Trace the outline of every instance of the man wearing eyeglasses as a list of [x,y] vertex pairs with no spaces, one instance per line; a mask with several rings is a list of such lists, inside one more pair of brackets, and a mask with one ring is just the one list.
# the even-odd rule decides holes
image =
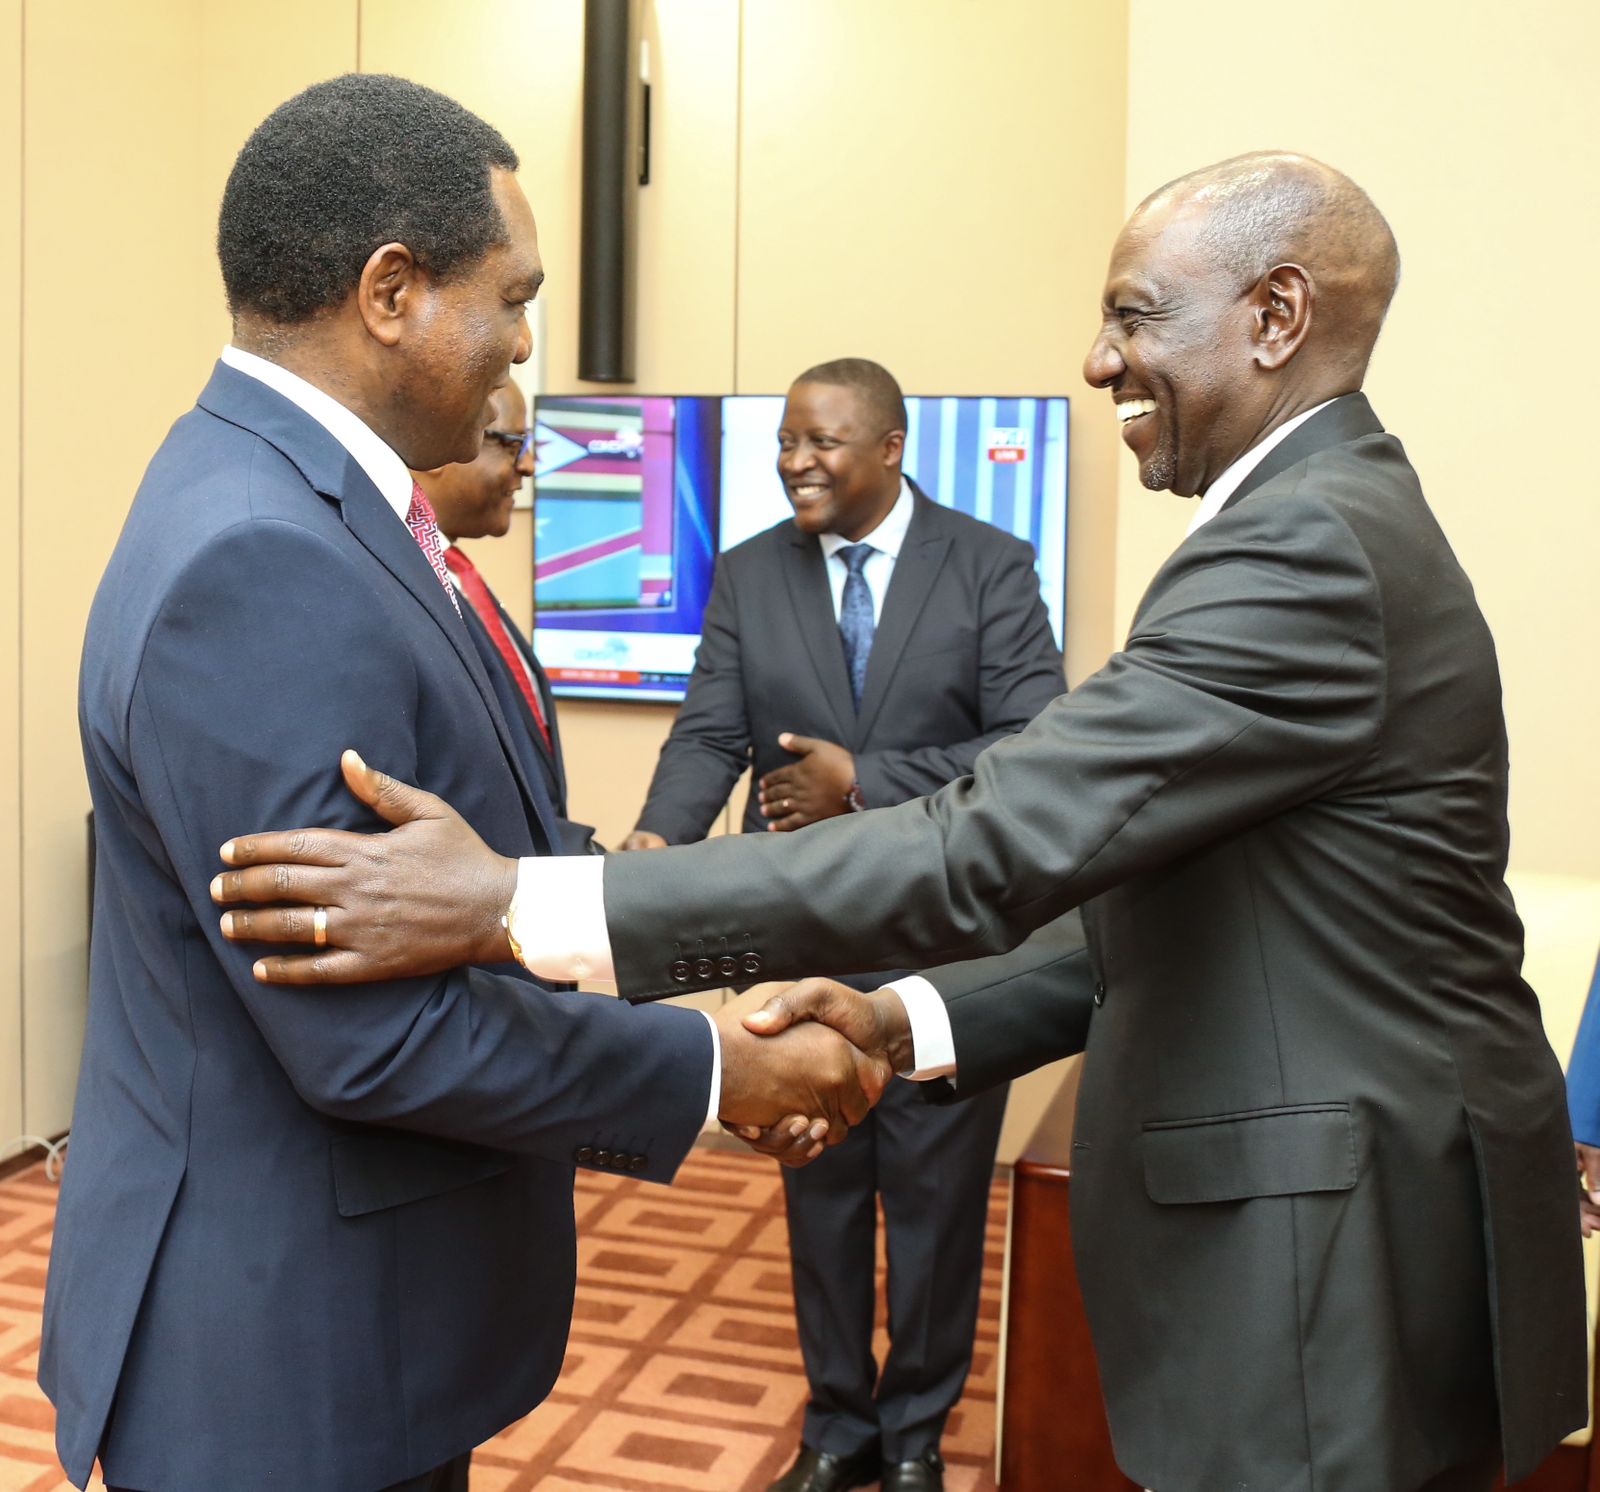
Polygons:
[[534,469],[533,441],[524,397],[510,382],[493,395],[493,417],[477,460],[411,473],[432,505],[446,544],[444,559],[463,604],[462,612],[524,756],[524,769],[540,773],[559,818],[560,853],[597,853],[592,827],[567,818],[566,779],[549,681],[527,641],[458,541],[503,537],[509,532],[516,495]]

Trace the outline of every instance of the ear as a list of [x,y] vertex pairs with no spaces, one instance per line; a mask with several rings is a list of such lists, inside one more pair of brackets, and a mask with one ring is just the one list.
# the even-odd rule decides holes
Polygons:
[[1282,368],[1294,357],[1306,340],[1313,322],[1315,289],[1309,273],[1299,265],[1286,264],[1273,267],[1250,292],[1254,362],[1260,367],[1271,370]]
[[357,307],[369,334],[383,346],[392,347],[399,342],[407,314],[415,314],[422,289],[422,272],[409,248],[400,242],[381,245],[370,255],[363,268],[357,290]]
[[884,437],[883,448],[886,465],[898,465],[902,460],[906,437],[903,431],[895,430],[890,432]]

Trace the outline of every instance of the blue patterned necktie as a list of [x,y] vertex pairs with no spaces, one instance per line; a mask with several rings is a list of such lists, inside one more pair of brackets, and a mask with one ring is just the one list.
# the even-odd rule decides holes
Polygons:
[[869,544],[861,543],[840,548],[836,553],[845,563],[848,569],[841,600],[839,626],[854,705],[859,713],[876,623],[871,590],[863,574],[863,568],[869,557],[877,551]]

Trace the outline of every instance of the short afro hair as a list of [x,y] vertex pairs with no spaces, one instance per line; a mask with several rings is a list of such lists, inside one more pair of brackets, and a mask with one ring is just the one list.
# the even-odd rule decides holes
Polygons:
[[810,383],[847,388],[855,392],[875,419],[881,422],[879,434],[907,430],[908,416],[902,391],[895,377],[878,363],[864,358],[846,357],[819,364],[801,373],[794,383]]
[[506,240],[506,227],[491,194],[491,167],[516,171],[519,157],[496,130],[447,96],[395,76],[348,74],[314,85],[278,107],[249,137],[232,168],[223,196],[216,243],[231,313],[255,313],[285,326],[305,321],[340,303],[355,290],[368,257],[386,242],[404,243],[427,272],[441,279],[480,260],[489,248]]

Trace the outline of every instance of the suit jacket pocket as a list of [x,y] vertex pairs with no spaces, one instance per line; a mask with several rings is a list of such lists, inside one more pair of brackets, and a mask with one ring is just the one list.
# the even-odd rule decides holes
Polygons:
[[343,1217],[353,1217],[443,1194],[508,1171],[515,1159],[503,1153],[470,1144],[396,1132],[348,1135],[332,1139],[330,1149],[337,1210]]
[[1358,1172],[1354,1127],[1348,1103],[1332,1102],[1281,1107],[1192,1119],[1151,1122],[1142,1127],[1141,1145],[1146,1193],[1159,1204],[1209,1203],[1354,1188]]

